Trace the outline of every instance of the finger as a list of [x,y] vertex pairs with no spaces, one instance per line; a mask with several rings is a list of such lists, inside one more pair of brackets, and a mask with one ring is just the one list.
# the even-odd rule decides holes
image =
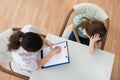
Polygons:
[[58,54],[61,50],[61,48],[59,47],[56,49],[57,51]]
[[59,49],[60,47],[59,46],[55,46],[55,49]]
[[52,49],[53,44],[50,42],[48,42],[48,46]]
[[96,34],[98,35],[95,37],[100,38],[100,34]]
[[93,34],[90,38],[91,39],[95,38],[94,37]]
[[58,46],[56,46],[52,49],[54,50],[58,49]]
[[95,34],[94,37],[95,38],[99,35],[97,34]]
[[58,50],[60,50],[62,49],[58,46],[56,46],[57,51]]
[[96,36],[97,36],[101,35],[97,33]]
[[50,49],[53,49],[52,44],[49,45]]

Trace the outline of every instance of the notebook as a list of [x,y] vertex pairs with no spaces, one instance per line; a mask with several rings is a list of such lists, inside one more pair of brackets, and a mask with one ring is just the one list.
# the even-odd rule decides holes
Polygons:
[[[55,44],[54,43],[52,47],[54,48],[55,46],[59,46],[61,48],[61,52],[60,53],[53,56],[52,56],[48,62],[41,67],[44,68],[52,67],[65,64],[70,63],[69,54],[68,48],[68,44],[67,41],[62,41],[64,42],[60,42]],[[46,47],[42,49],[44,50],[41,51],[41,58],[42,58],[47,55],[50,50],[51,50],[50,47]]]

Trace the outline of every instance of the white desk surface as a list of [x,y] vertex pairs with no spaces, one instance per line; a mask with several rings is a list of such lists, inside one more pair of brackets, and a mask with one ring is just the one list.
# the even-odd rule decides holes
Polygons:
[[[69,51],[70,59],[70,64],[67,64],[58,66],[45,69],[43,69],[33,72],[33,73],[30,78],[30,80],[110,80],[114,59],[115,55],[109,52],[104,51],[97,49],[94,54],[90,54],[88,51],[88,47],[79,43],[78,43],[71,41],[67,40],[68,42]],[[66,41],[66,39],[61,38],[51,34],[48,34],[46,38],[53,43],[57,43],[62,41]]]

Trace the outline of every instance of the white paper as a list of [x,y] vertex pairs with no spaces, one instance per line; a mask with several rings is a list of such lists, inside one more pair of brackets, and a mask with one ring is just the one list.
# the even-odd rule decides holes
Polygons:
[[[53,47],[58,46],[61,48],[61,52],[53,56],[44,66],[44,67],[54,65],[56,65],[68,62],[68,51],[66,41],[65,42],[59,43],[56,44],[51,47],[55,48]],[[43,57],[47,55],[50,50],[51,50],[50,47],[47,47],[43,49]]]

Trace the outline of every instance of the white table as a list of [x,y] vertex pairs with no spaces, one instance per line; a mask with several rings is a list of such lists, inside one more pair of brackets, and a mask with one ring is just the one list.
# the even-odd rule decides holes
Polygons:
[[[110,80],[114,59],[115,55],[109,52],[104,51],[97,49],[94,54],[90,54],[88,51],[88,47],[79,43],[78,43],[71,41],[67,40],[68,42],[69,50],[70,60],[70,64],[67,64],[58,66],[45,69],[43,69],[33,72],[33,73],[30,78],[30,80]],[[53,43],[57,43],[62,41],[66,41],[66,39],[61,38],[57,36],[50,34],[48,34],[46,38]]]

